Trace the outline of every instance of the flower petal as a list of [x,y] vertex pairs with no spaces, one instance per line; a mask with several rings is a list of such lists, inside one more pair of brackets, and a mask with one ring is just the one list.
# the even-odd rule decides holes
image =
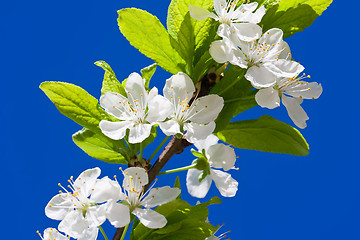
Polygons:
[[97,181],[92,191],[90,200],[95,202],[98,203],[102,203],[111,200],[116,200],[114,201],[122,200],[124,199],[124,195],[120,186],[118,182],[110,179],[106,176],[101,179],[97,180]]
[[128,139],[129,143],[136,144],[134,143],[139,143],[143,141],[150,136],[152,125],[150,124],[137,124],[137,125],[130,127],[129,135]]
[[297,62],[289,60],[283,59],[279,59],[277,60],[264,62],[263,65],[267,70],[271,72],[278,77],[284,77],[291,78],[298,75],[300,73],[304,70],[303,66]]
[[209,17],[212,18],[216,18],[216,15],[203,8],[193,5],[189,4],[189,10],[191,17],[199,21],[201,21]]
[[319,98],[322,93],[323,90],[321,84],[319,84],[315,82],[310,82],[312,83],[305,84],[307,83],[299,84],[289,89],[286,89],[285,93],[294,97],[300,97],[304,99],[315,99]]
[[112,201],[107,204],[107,208],[106,213],[107,218],[114,227],[118,228],[126,226],[130,221],[130,210],[128,205],[126,205],[119,203],[114,202],[116,201]]
[[197,141],[205,139],[211,134],[212,134],[215,129],[216,125],[214,121],[211,122],[205,125],[195,124],[197,123],[185,123],[184,126],[184,130],[187,131],[185,137],[186,135],[186,138],[189,142],[194,143]]
[[57,220],[61,220],[70,212],[74,211],[74,202],[71,200],[74,200],[74,197],[64,193],[60,193],[62,194],[58,194],[51,199],[45,208],[45,212],[46,216],[52,219]]
[[254,23],[233,23],[232,25],[233,27],[232,35],[236,35],[236,37],[243,41],[252,41],[259,38],[261,36],[262,32],[262,28],[256,24]]
[[130,167],[123,171],[124,177],[123,183],[123,187],[126,189],[130,189],[132,188],[137,192],[142,192],[144,186],[148,184],[148,175],[145,170],[144,168],[136,167]]
[[230,174],[219,170],[211,169],[211,176],[215,183],[215,184],[222,196],[227,197],[234,197],[238,189],[238,182],[232,178]]
[[172,188],[168,186],[163,187],[151,189],[147,196],[141,201],[141,205],[145,207],[146,208],[152,208],[172,201],[176,199],[177,197],[181,192],[182,191],[178,188]]
[[56,231],[58,230],[54,228],[48,228],[44,230],[43,239],[46,240],[68,240],[68,238],[60,233],[60,232]]
[[75,179],[74,186],[75,190],[80,191],[84,196],[88,197],[90,194],[92,190],[92,189],[96,182],[98,177],[100,176],[101,172],[100,168],[96,167],[96,168],[89,169],[82,172],[76,180]]
[[282,98],[282,102],[286,108],[289,116],[291,118],[295,125],[302,129],[306,127],[306,122],[309,118],[305,111],[304,110],[300,105],[296,98],[286,97],[288,96],[283,95]]
[[215,61],[219,63],[223,63],[228,62],[231,58],[231,49],[232,51],[231,44],[228,43],[230,42],[225,40],[220,40],[214,41],[211,43],[209,51],[211,56]]
[[91,227],[93,228],[88,228],[83,234],[80,238],[77,239],[79,240],[96,240],[97,238],[99,229],[96,227]]
[[255,98],[257,104],[264,108],[267,108],[272,109],[277,107],[280,106],[280,101],[279,92],[272,87],[268,87],[270,88],[261,89],[256,93]]
[[132,126],[133,124],[133,122],[129,121],[111,122],[106,120],[101,120],[99,126],[103,134],[108,137],[115,140],[119,140],[125,137],[126,133],[126,130]]
[[211,134],[205,139],[199,140],[195,142],[194,143],[195,147],[201,152],[204,148],[205,151],[208,151],[209,147],[218,143],[219,139],[213,134]]
[[214,9],[217,15],[219,16],[224,15],[222,14],[226,11],[225,9],[228,4],[226,0],[215,0],[213,1],[214,7]]
[[203,173],[204,172],[197,169],[189,169],[187,175],[186,180],[186,184],[189,194],[194,197],[200,198],[204,198],[208,192],[211,185],[212,179],[210,176],[206,176],[201,182],[199,180]]
[[89,227],[96,227],[102,225],[106,220],[106,211],[107,205],[105,204],[101,204],[103,205],[97,205],[88,207],[85,217],[86,222],[88,223]]
[[173,106],[169,100],[162,96],[158,95],[154,97],[148,102],[148,116],[147,114],[146,120],[151,123],[165,120],[169,115],[173,113]]
[[146,106],[146,103],[145,103],[141,101],[145,100],[145,96],[147,96],[147,94],[146,90],[144,86],[144,81],[141,76],[137,73],[136,74],[135,72],[130,74],[127,80],[125,85],[125,89],[127,93],[128,99],[132,106],[136,106],[136,102],[134,101],[139,101],[142,106]]
[[245,78],[250,81],[253,87],[258,88],[265,88],[273,86],[276,82],[276,78],[277,78],[274,74],[261,65],[259,67],[255,66],[250,67],[245,75]]
[[213,95],[208,95],[198,98],[194,101],[190,107],[190,108],[187,119],[193,122],[200,124],[206,124],[216,119],[221,111],[224,105],[224,101],[222,97],[218,96],[219,95],[211,94]]
[[83,216],[81,211],[73,211],[66,215],[66,216],[60,223],[58,227],[59,230],[65,233],[73,238],[77,239],[82,236],[84,232],[88,227],[88,226]]
[[119,93],[107,92],[105,94],[100,97],[100,105],[104,108],[106,112],[114,116],[119,119],[124,120],[128,117],[126,113],[127,112],[124,108],[125,104],[119,104],[127,99]]
[[280,29],[276,28],[272,28],[263,34],[263,36],[259,39],[259,43],[261,44],[265,44],[265,43],[270,45],[275,44],[275,45],[279,45],[280,42],[280,46],[283,38],[283,31]]
[[180,133],[181,135],[180,127],[179,123],[175,120],[174,119],[170,119],[170,120],[163,122],[159,122],[160,129],[161,129],[164,134],[168,136],[174,135]]
[[167,222],[166,218],[162,215],[150,209],[143,209],[137,208],[131,212],[138,217],[141,223],[145,226],[153,229],[160,228],[164,227],[167,223]]
[[188,102],[191,98],[195,90],[195,87],[193,82],[187,74],[180,72],[178,74],[174,75],[168,79],[167,78],[166,83],[163,90],[164,95],[168,100],[172,102],[175,101],[176,105],[178,102],[186,101]]
[[216,144],[209,147],[208,151],[206,153],[209,157],[208,156],[209,162],[211,167],[218,168],[222,168],[226,171],[227,171],[234,167],[236,160],[236,155],[234,149],[221,143],[220,144]]

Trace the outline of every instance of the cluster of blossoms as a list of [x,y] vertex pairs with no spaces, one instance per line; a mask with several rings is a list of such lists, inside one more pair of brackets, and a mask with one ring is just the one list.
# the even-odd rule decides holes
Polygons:
[[145,187],[148,183],[148,175],[143,168],[132,167],[123,171],[124,178],[122,188],[117,180],[112,180],[107,177],[99,178],[101,172],[99,168],[89,169],[80,174],[78,178],[74,181],[72,176],[68,181],[69,183],[68,190],[60,184],[59,185],[65,192],[62,191],[50,200],[45,209],[46,216],[52,219],[61,221],[58,227],[59,231],[64,232],[67,236],[60,234],[57,230],[50,228],[45,230],[43,239],[59,240],[72,238],[82,240],[96,240],[100,226],[108,219],[111,224],[116,227],[123,227],[129,224],[132,215],[137,217],[143,225],[149,228],[161,228],[165,226],[167,222],[165,217],[151,209],[152,208],[169,202],[175,200],[181,191],[177,188],[164,187],[158,188],[151,188],[144,193]]
[[281,29],[274,28],[269,30],[262,34],[262,28],[257,25],[261,20],[265,13],[265,7],[258,8],[258,3],[244,3],[237,7],[239,1],[227,0],[214,0],[214,13],[198,7],[190,5],[189,9],[192,17],[198,20],[203,20],[208,17],[213,18],[221,23],[216,33],[223,39],[212,42],[210,49],[210,53],[213,59],[219,63],[224,63],[229,62],[247,70],[245,77],[251,83],[254,88],[259,89],[255,98],[258,104],[262,107],[271,109],[280,106],[280,98],[286,108],[290,117],[299,128],[305,128],[308,117],[306,113],[300,105],[303,99],[316,99],[321,95],[322,91],[321,85],[315,82],[310,83],[302,81],[303,77],[297,77],[305,70],[301,64],[292,60],[290,49],[288,45],[283,39],[283,33]]

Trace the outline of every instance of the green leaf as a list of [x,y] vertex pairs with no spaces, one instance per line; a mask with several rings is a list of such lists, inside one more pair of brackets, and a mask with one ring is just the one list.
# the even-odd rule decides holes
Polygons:
[[231,123],[224,129],[216,134],[221,140],[238,148],[243,149],[256,150],[265,152],[280,153],[303,156],[309,154],[309,147],[306,141],[299,131],[287,124],[268,116],[263,116],[258,119],[235,122]]
[[124,96],[126,96],[125,88],[124,87],[117,79],[114,72],[113,71],[109,65],[104,61],[98,61],[94,63],[94,64],[102,68],[105,72],[102,85],[101,94],[102,95],[103,95],[107,92],[114,92],[119,93]]
[[214,132],[217,132],[225,128],[230,122],[233,117],[253,107],[257,106],[255,99],[255,92],[249,81],[245,79],[244,75],[246,72],[246,70],[232,64],[225,72],[224,76],[214,87],[211,91],[212,94],[217,94],[224,98],[224,107],[220,113],[216,121],[216,128]]
[[170,37],[164,26],[161,23],[158,18],[145,11],[134,8],[126,8],[118,11],[118,23],[120,30],[129,42],[133,46],[146,56],[152,59],[165,70],[173,74],[177,73],[180,71],[184,71],[185,62],[173,48],[170,42]]
[[128,157],[130,155],[126,154],[129,150],[127,148],[125,144],[122,140],[117,141],[109,138],[101,134],[97,134],[85,128],[73,134],[72,138],[75,144],[85,152],[92,157],[97,159],[103,161],[110,163],[123,164],[127,164],[129,160]]
[[139,223],[133,230],[131,240],[156,240],[160,239],[169,240],[183,240],[204,239],[212,234],[217,228],[206,222],[208,215],[208,211],[207,207],[211,204],[215,204],[221,202],[219,198],[213,198],[208,202],[194,206],[192,206],[185,201],[178,199],[160,206],[154,210],[161,214],[168,220],[166,227],[159,229],[150,229]]
[[210,43],[213,41],[216,32],[213,28],[214,19],[208,18],[202,21],[197,21],[190,16],[189,9],[189,4],[197,5],[197,6],[210,9],[213,3],[213,0],[172,0],[168,9],[167,28],[172,40],[171,42],[173,46],[187,63],[186,73],[192,77],[192,69],[205,51],[208,51]]
[[92,96],[83,89],[75,85],[69,83],[59,82],[43,82],[40,86],[40,88],[49,98],[55,105],[60,112],[80,125],[96,133],[101,133],[99,126],[100,121],[104,119],[108,120],[112,119],[98,104],[98,100]]
[[149,89],[149,84],[152,77],[156,70],[157,66],[157,64],[155,63],[151,65],[149,65],[149,66],[142,69],[141,72],[142,78],[145,79],[145,88],[148,89]]
[[[175,181],[174,188],[179,188],[181,191],[181,185],[179,176],[177,176]],[[175,199],[181,199],[181,192],[178,197]]]
[[261,22],[264,26],[264,32],[272,28],[281,28],[284,32],[284,38],[286,38],[294,34],[294,33],[302,31],[313,23],[315,19],[323,13],[332,2],[332,0],[297,0],[265,1],[261,0],[260,3],[264,4],[267,8],[267,11]]

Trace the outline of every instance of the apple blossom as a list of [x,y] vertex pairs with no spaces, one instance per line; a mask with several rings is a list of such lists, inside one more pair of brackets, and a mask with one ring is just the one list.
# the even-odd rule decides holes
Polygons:
[[[165,226],[167,222],[165,217],[151,209],[149,209],[169,202],[175,200],[181,191],[177,188],[170,188],[169,186],[158,188],[151,188],[144,194],[144,186],[148,184],[148,175],[145,170],[145,169],[137,167],[132,167],[123,171],[124,178],[123,183],[124,192],[121,191],[120,185],[118,185],[120,192],[119,198],[115,198],[109,203],[106,211],[107,217],[112,225],[118,228],[123,227],[130,223],[130,213],[136,216],[145,227],[152,228],[161,228]],[[120,199],[123,202],[117,203]]]
[[[214,60],[220,63],[224,63],[228,61],[232,64],[236,65],[247,70],[245,77],[256,88],[265,88],[274,85],[278,77],[285,77],[289,78],[294,76],[294,74],[298,74],[304,70],[304,67],[300,64],[291,60],[291,54],[288,44],[282,40],[283,34],[281,29],[274,28],[269,30],[265,33],[257,40],[245,42],[238,39],[235,41],[226,37],[222,40],[218,40],[213,42],[210,47],[210,53]],[[232,47],[234,43],[237,47],[236,48]]]
[[204,139],[214,131],[215,127],[215,120],[222,109],[224,105],[224,101],[222,97],[213,94],[194,99],[190,104],[190,102],[195,91],[195,86],[189,76],[180,72],[166,80],[165,86],[163,90],[165,98],[169,100],[171,103],[172,112],[167,120],[163,122],[159,122],[159,125],[164,134],[168,135],[183,134],[186,130],[186,137],[189,142],[194,142],[199,139]]
[[65,192],[62,191],[51,199],[45,208],[45,213],[47,217],[56,220],[61,220],[59,226],[59,230],[76,239],[96,239],[98,232],[97,226],[100,226],[106,219],[105,212],[106,208],[106,204],[101,204],[112,198],[116,198],[118,193],[117,191],[115,182],[106,177],[101,179],[97,179],[102,171],[98,168],[93,168],[82,172],[74,182],[72,177],[68,180],[70,192],[59,183],[59,185]]
[[257,10],[258,4],[257,2],[245,4],[244,3],[237,7],[239,0],[214,0],[214,9],[215,13],[194,5],[189,5],[189,10],[192,17],[200,21],[204,20],[206,18],[212,18],[221,23],[220,27],[227,30],[227,35],[238,34],[241,39],[245,41],[250,41],[259,38],[262,32],[261,27],[257,25],[265,14],[266,10],[264,6],[262,6]]
[[52,228],[48,228],[44,230],[43,236],[41,235],[39,231],[37,231],[38,234],[42,240],[69,240],[70,238],[58,232],[56,229]]
[[[321,84],[314,82],[309,83],[301,80],[307,77],[304,75],[300,77],[287,78],[283,78],[277,79],[276,84],[268,88],[261,89],[256,93],[255,98],[257,102],[261,107],[266,108],[272,109],[280,106],[280,98],[286,108],[290,117],[297,127],[301,128],[306,128],[306,122],[309,118],[306,113],[300,105],[304,99],[318,99],[322,92],[322,88]],[[309,78],[311,76],[306,76]]]
[[163,121],[170,113],[171,107],[169,102],[163,97],[159,95],[156,87],[152,88],[149,93],[145,90],[144,81],[138,73],[131,73],[126,82],[125,89],[127,94],[127,98],[118,93],[110,92],[106,92],[100,99],[100,104],[108,114],[109,113],[121,121],[114,122],[103,120],[100,123],[100,128],[103,134],[112,139],[117,140],[124,138],[126,134],[127,129],[129,129],[129,143],[140,143],[150,136],[152,126],[158,121]]
[[[188,170],[186,182],[187,187],[190,194],[191,195],[198,198],[202,198],[206,196],[210,188],[212,181],[213,181],[223,197],[234,197],[238,188],[238,182],[231,177],[231,175],[215,168],[221,168],[226,171],[233,169],[236,159],[235,151],[230,147],[223,144],[218,144],[218,138],[212,134],[204,140],[195,142],[195,145],[199,151],[203,153],[202,160],[207,161],[207,166],[201,168],[202,170],[195,168]],[[199,161],[199,159],[194,161],[194,162]]]

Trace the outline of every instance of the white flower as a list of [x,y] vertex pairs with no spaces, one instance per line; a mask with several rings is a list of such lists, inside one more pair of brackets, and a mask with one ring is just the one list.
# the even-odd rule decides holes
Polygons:
[[129,134],[129,143],[139,143],[146,139],[150,134],[152,126],[158,121],[162,121],[169,115],[171,106],[169,102],[165,100],[162,96],[158,95],[158,90],[154,87],[149,93],[145,90],[144,81],[139,74],[133,73],[129,75],[125,87],[127,98],[118,93],[106,92],[100,99],[100,104],[108,114],[109,113],[121,121],[115,122],[111,122],[106,120],[102,120],[99,125],[102,133],[112,139],[117,140],[124,138],[127,129],[130,129]]
[[[250,81],[255,88],[264,88],[269,87],[275,84],[277,78],[281,77],[285,77],[289,78],[303,71],[304,67],[298,63],[288,59],[291,59],[291,54],[288,44],[282,40],[283,34],[282,30],[274,28],[269,30],[258,40],[245,42],[238,39],[230,39],[225,37],[223,40],[214,41],[210,47],[210,53],[214,60],[220,63],[229,62],[242,68],[248,69],[245,78]],[[236,49],[232,46],[236,44]]]
[[215,127],[215,120],[222,109],[224,105],[224,101],[219,95],[209,95],[194,99],[190,105],[189,104],[195,90],[195,86],[189,76],[184,73],[178,73],[167,80],[164,89],[163,88],[164,95],[171,103],[172,113],[167,121],[158,123],[162,131],[167,135],[174,135],[179,133],[181,134],[186,131],[186,137],[189,142],[193,142],[199,139],[204,139],[214,131]]
[[[209,166],[204,170],[199,170],[195,168],[188,170],[186,183],[189,193],[193,196],[199,198],[205,197],[209,190],[211,185],[212,181],[214,181],[216,186],[220,192],[222,196],[227,197],[232,197],[236,194],[238,187],[238,182],[232,178],[230,174],[213,168],[221,168],[225,171],[227,171],[234,168],[236,157],[234,149],[230,147],[223,144],[218,144],[218,139],[215,135],[210,135],[207,139],[200,141],[196,142],[195,145],[198,148],[199,152],[205,152],[205,157],[208,162]],[[207,174],[205,178],[203,178],[204,174]]]
[[101,171],[98,167],[97,168],[89,169],[80,174],[74,182],[72,176],[69,181],[68,179],[70,191],[61,186],[65,192],[61,192],[52,198],[47,205],[45,209],[46,216],[55,220],[61,220],[59,226],[59,230],[76,239],[96,239],[98,231],[97,226],[100,226],[106,219],[105,212],[106,206],[105,204],[99,205],[99,204],[116,197],[116,182],[106,177],[99,180],[97,179]]
[[192,5],[189,5],[189,10],[192,17],[200,21],[204,20],[204,19],[209,17],[214,19],[220,22],[222,27],[224,27],[224,25],[228,26],[228,35],[232,34],[236,32],[240,36],[241,40],[250,41],[259,38],[262,32],[261,27],[257,25],[265,14],[265,7],[261,6],[257,11],[258,4],[257,2],[245,4],[245,3],[236,8],[239,1],[237,0],[214,0],[214,9],[215,13],[209,11],[200,7]]
[[[122,193],[120,188],[120,197],[110,202],[106,211],[107,217],[111,223],[113,225],[118,228],[126,226],[130,221],[130,213],[134,214],[140,221],[143,225],[149,228],[161,228],[165,226],[167,222],[166,218],[162,215],[150,209],[151,208],[167,203],[176,199],[176,197],[182,192],[177,188],[171,188],[168,186],[160,188],[153,188],[144,193],[144,186],[148,184],[148,175],[143,168],[135,167],[127,168],[123,173],[124,177],[123,183],[124,193]],[[117,203],[118,200],[122,200],[122,203]],[[148,192],[147,196],[144,195]]]
[[309,83],[301,80],[305,78],[305,74],[301,77],[287,78],[281,78],[277,80],[275,85],[271,87],[259,90],[255,96],[256,101],[261,107],[266,108],[272,109],[280,106],[280,97],[282,102],[286,108],[290,117],[297,127],[301,128],[306,128],[306,122],[309,118],[306,113],[300,105],[304,99],[318,99],[322,92],[322,88],[321,84],[314,82]]
[[56,229],[52,228],[48,228],[44,230],[43,237],[37,230],[37,232],[42,240],[68,240],[71,238],[66,236],[65,236],[57,231]]

